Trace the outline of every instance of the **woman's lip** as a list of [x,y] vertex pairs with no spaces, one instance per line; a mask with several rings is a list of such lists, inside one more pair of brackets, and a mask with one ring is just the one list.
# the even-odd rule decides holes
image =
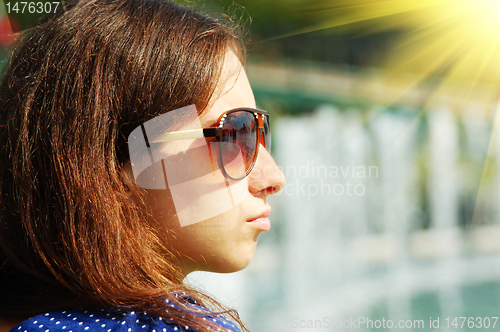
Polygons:
[[262,218],[259,218],[248,221],[248,223],[250,223],[255,226],[260,230],[263,231],[267,231],[271,228],[271,224],[270,220],[266,217]]
[[270,221],[268,217],[271,211],[271,209],[269,208],[259,216],[255,218],[246,221],[250,223],[255,226],[260,230],[263,231],[267,231],[270,229],[271,225]]
[[270,206],[268,209],[258,216],[254,218],[247,220],[247,222],[252,222],[258,219],[265,218],[267,218],[270,214],[271,210]]

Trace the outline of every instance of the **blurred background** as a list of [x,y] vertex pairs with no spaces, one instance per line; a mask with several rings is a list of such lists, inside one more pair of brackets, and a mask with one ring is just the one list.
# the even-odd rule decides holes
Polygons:
[[[254,331],[336,330],[391,330],[376,324],[384,319],[393,321],[395,327],[401,320],[406,329],[433,330],[492,329],[500,310],[500,166],[500,140],[497,116],[500,64],[498,58],[500,6],[491,0],[273,0],[241,0],[237,2],[220,0],[203,3],[185,2],[211,14],[223,12],[246,27],[248,46],[247,72],[259,107],[272,113],[273,153],[288,180],[285,188],[268,201],[273,206],[271,231],[261,235],[254,260],[245,270],[232,274],[193,273],[187,279],[239,311],[241,318]],[[12,41],[11,32],[23,31],[40,18],[35,14],[7,13],[7,0],[0,0],[0,57],[6,58]],[[339,326],[335,322],[359,318],[371,320],[373,325]],[[463,320],[454,317],[473,317],[472,325],[461,325]]]

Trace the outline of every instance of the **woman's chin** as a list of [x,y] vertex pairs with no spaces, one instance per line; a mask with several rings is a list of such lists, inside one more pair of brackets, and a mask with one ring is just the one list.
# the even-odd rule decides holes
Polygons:
[[224,266],[219,268],[212,272],[225,273],[231,273],[240,271],[249,265],[251,258],[245,261],[235,262],[231,264],[228,264]]
[[237,272],[247,267],[251,261],[254,255],[255,247],[254,247],[244,252],[235,253],[231,255],[227,255],[226,257],[219,257],[222,259],[216,259],[212,260],[210,265],[205,266],[204,268],[200,269],[205,271],[219,273],[230,273]]

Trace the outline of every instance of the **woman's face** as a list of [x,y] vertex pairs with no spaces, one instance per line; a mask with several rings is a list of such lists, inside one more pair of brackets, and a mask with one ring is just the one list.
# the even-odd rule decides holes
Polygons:
[[[176,256],[184,275],[196,270],[219,272],[233,272],[244,268],[250,261],[254,253],[258,237],[261,232],[268,230],[270,225],[267,217],[272,209],[266,202],[266,197],[279,191],[285,185],[285,178],[266,149],[261,145],[253,171],[243,180],[235,181],[225,179],[218,169],[210,176],[200,177],[190,182],[191,188],[184,186],[180,195],[174,185],[169,185],[169,190],[146,190],[145,201],[151,209],[160,234],[167,241],[167,245]],[[204,128],[212,126],[226,110],[242,107],[255,108],[255,100],[245,72],[239,60],[233,52],[229,51],[226,56],[220,83],[214,99],[199,118],[199,124]],[[196,173],[198,169],[210,167],[212,161],[204,155],[189,154],[189,163],[177,168],[176,172],[189,173]],[[194,221],[198,217],[201,221],[187,225],[181,220],[181,215],[187,216]],[[231,197],[229,201],[222,198],[229,193]],[[177,196],[184,196],[181,205]]]

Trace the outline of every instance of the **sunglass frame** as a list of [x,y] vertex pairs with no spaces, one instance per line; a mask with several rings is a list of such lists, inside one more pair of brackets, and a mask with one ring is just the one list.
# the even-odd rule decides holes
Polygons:
[[[207,128],[203,128],[203,134],[205,138],[215,137],[218,143],[222,142],[222,133],[224,121],[230,113],[245,111],[253,114],[257,129],[256,134],[257,136],[255,150],[255,156],[251,164],[245,174],[239,178],[235,178],[229,175],[225,169],[222,154],[222,149],[218,146],[219,154],[219,163],[221,171],[226,178],[237,181],[245,178],[254,168],[258,155],[261,139],[261,135],[264,134],[264,145],[265,145],[266,137],[264,125],[265,120],[264,117],[267,117],[269,130],[268,135],[271,135],[269,119],[270,115],[267,111],[254,108],[249,108],[243,107],[229,110],[223,113],[219,118],[217,127]],[[259,119],[259,114],[263,116],[262,121],[262,127]],[[265,146],[265,147],[269,152],[271,147]],[[268,137],[270,143],[271,137]]]

